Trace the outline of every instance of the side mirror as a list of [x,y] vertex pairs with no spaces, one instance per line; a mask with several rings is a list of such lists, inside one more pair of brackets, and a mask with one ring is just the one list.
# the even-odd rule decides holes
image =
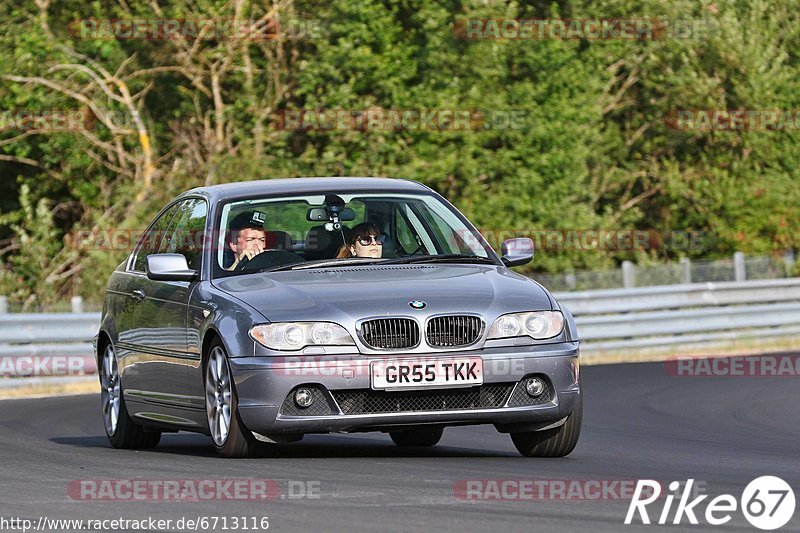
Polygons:
[[533,259],[534,253],[534,243],[532,239],[528,238],[515,238],[506,240],[502,243],[501,252],[501,260],[507,267],[520,266],[528,263]]
[[197,271],[189,269],[186,257],[180,254],[151,254],[146,259],[146,274],[149,279],[156,281],[193,281],[197,276]]

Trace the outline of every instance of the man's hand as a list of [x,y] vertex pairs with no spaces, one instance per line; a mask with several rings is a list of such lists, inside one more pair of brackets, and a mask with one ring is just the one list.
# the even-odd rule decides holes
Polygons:
[[246,242],[245,248],[237,253],[235,261],[232,266],[231,264],[230,270],[235,270],[243,258],[247,258],[248,261],[252,259],[266,250],[266,237],[252,237],[246,239],[245,244]]
[[241,261],[244,258],[251,260],[256,256],[264,252],[266,248],[264,240],[258,239],[254,239],[252,242],[248,243],[247,247],[239,253],[237,259],[237,263]]

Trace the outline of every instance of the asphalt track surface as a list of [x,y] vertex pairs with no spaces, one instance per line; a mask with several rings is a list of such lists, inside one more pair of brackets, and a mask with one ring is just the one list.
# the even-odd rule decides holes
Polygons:
[[[207,437],[183,433],[165,435],[157,448],[147,451],[114,450],[107,444],[101,421],[98,395],[0,401],[0,517],[67,519],[157,518],[174,520],[207,516],[269,517],[270,531],[609,531],[755,531],[738,510],[728,524],[714,527],[704,523],[661,526],[623,525],[630,499],[574,499],[509,501],[464,499],[453,489],[460,480],[632,480],[647,478],[664,481],[696,479],[712,497],[727,492],[739,498],[748,482],[763,475],[777,475],[789,483],[800,499],[800,386],[798,377],[671,377],[660,363],[584,367],[585,411],[582,437],[574,453],[564,459],[532,459],[519,456],[507,435],[497,433],[491,426],[448,428],[438,447],[411,451],[395,447],[386,434],[308,436],[301,442],[277,447],[268,457],[244,460],[218,459]],[[153,480],[266,479],[277,481],[281,494],[269,501],[85,501],[67,494],[70,481],[132,478]],[[311,482],[318,493],[314,499],[291,499],[288,482]],[[780,531],[800,531],[799,509]],[[650,514],[656,521],[663,507],[658,501]]]

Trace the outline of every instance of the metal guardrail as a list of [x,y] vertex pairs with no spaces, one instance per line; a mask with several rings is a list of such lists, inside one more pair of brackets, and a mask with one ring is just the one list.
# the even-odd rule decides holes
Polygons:
[[611,269],[538,274],[534,277],[553,291],[565,291],[647,287],[664,285],[735,281],[740,282],[752,280],[791,278],[796,269],[795,251],[789,249],[780,257],[773,255],[750,257],[741,252],[736,252],[729,258],[706,261],[692,261],[686,257],[679,261],[652,265],[635,264],[630,261],[623,261],[619,268]]
[[[604,353],[614,353],[634,350],[641,351],[697,346],[757,337],[800,336],[800,278],[787,279],[660,286],[642,288],[556,293],[556,298],[574,314],[582,342],[583,355],[588,359]],[[74,357],[90,357],[93,353],[91,341],[96,333],[100,318],[99,313],[29,314],[0,314],[0,358],[69,356]],[[175,332],[160,332],[165,334],[164,342],[176,343]],[[4,370],[0,364],[0,376]]]
[[645,288],[556,293],[556,298],[574,314],[581,339],[583,352],[588,358],[603,353],[634,350],[647,351],[699,346],[758,337],[769,338],[800,335],[800,278],[786,279],[656,286]]
[[0,342],[7,344],[38,343],[83,343],[90,342],[97,333],[100,317],[99,313],[59,313],[57,314],[10,314],[0,315]]

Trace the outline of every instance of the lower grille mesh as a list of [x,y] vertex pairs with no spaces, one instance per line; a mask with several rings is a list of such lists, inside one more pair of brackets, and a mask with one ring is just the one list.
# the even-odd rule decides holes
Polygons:
[[467,389],[391,392],[367,390],[343,391],[331,391],[344,415],[427,411],[463,410],[502,407],[514,387],[514,383],[501,383],[484,385]]

